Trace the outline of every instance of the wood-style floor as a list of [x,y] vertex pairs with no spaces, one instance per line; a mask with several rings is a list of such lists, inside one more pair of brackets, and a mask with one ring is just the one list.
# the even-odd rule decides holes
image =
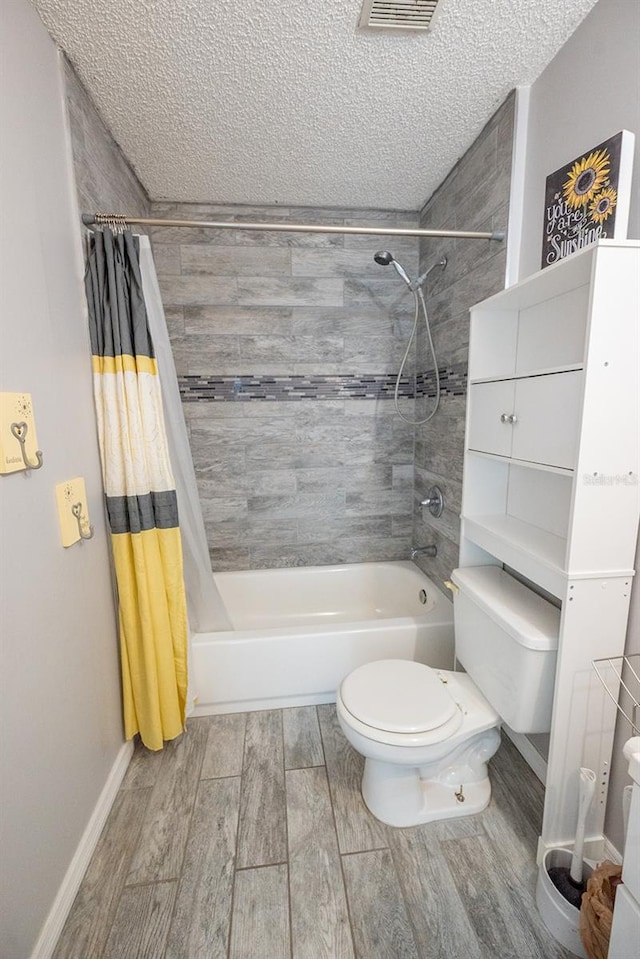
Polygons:
[[543,788],[507,739],[490,765],[493,793],[490,807],[478,816],[406,829],[386,828],[368,812],[359,794],[363,761],[343,737],[332,705],[190,719],[187,733],[157,754],[138,746],[59,941],[54,959],[490,959],[565,959],[569,956],[546,931],[535,907],[535,851],[543,804]]

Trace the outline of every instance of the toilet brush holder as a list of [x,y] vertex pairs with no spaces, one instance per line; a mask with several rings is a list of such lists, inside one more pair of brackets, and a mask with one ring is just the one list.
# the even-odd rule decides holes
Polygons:
[[[536,903],[541,916],[547,928],[558,942],[581,959],[588,959],[582,943],[579,931],[580,910],[565,898],[549,876],[549,869],[560,868],[570,870],[572,855],[570,850],[557,848],[548,850],[545,854],[539,870],[536,891]],[[583,861],[583,875],[585,882],[592,875],[592,868]]]

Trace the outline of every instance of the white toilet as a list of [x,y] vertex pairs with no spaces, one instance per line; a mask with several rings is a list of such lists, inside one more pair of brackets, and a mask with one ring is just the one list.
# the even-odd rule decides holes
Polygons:
[[486,764],[499,748],[501,720],[520,733],[548,732],[550,727],[560,610],[495,565],[459,569],[453,572],[456,655],[467,673],[436,669],[408,660],[379,660],[358,667],[343,680],[337,695],[337,714],[343,732],[352,746],[366,758],[361,791],[368,807],[378,819],[393,826],[411,826],[431,821],[474,814],[487,807],[491,792]]

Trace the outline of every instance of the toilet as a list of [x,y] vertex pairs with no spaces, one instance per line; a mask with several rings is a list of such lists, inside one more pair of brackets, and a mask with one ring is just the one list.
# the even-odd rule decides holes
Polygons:
[[337,716],[345,737],[365,759],[361,793],[367,806],[376,817],[389,825],[403,827],[479,813],[488,805],[491,793],[487,764],[500,745],[500,727],[503,722],[518,733],[545,733],[550,729],[560,610],[498,566],[460,568],[452,573],[456,657],[467,672],[437,669],[409,660],[377,660],[358,667],[343,680],[337,694]]

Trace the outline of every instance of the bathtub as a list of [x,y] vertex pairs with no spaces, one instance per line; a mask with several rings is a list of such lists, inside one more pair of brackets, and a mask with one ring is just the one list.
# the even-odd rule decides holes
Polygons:
[[201,633],[192,637],[192,678],[197,700],[194,715],[201,715],[334,702],[340,681],[355,667],[380,658],[413,659],[441,669],[453,667],[453,625],[452,604],[412,562],[379,562],[336,566],[306,567],[216,573],[214,577],[234,627],[232,631]]

